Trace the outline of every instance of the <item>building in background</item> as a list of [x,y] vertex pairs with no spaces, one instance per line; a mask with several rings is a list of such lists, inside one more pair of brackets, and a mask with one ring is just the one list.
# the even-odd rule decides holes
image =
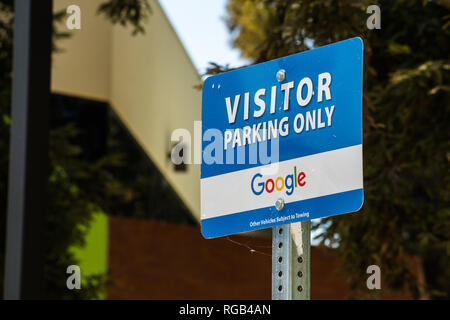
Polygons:
[[[177,170],[170,158],[172,132],[178,128],[185,128],[193,133],[194,121],[201,119],[201,92],[193,87],[201,84],[201,79],[157,1],[150,1],[152,12],[145,25],[145,34],[132,35],[132,29],[119,25],[114,25],[96,12],[101,0],[80,0],[76,2],[81,7],[82,21],[81,30],[73,30],[69,39],[57,42],[61,52],[53,54],[51,91],[59,95],[100,102],[108,104],[121,122],[173,189],[197,221],[200,219],[200,165],[185,166],[185,170]],[[73,1],[59,0],[54,5],[55,12],[66,9]]]
[[[81,8],[81,29],[70,30],[70,38],[58,39],[56,43],[58,50],[52,54],[51,91],[51,127],[55,129],[71,123],[79,130],[75,143],[83,149],[83,157],[90,161],[115,152],[126,154],[127,160],[124,168],[114,170],[111,174],[123,184],[130,186],[133,192],[120,196],[129,200],[113,202],[106,214],[138,218],[152,218],[173,223],[196,224],[200,216],[200,166],[175,166],[170,159],[172,130],[183,127],[192,132],[194,121],[201,119],[201,92],[194,87],[201,83],[201,79],[168,20],[157,1],[151,1],[151,14],[145,22],[145,33],[134,35],[131,28],[113,24],[97,12],[102,0],[79,0],[75,3]],[[110,217],[98,212],[93,217],[86,239],[86,246],[82,248],[74,247],[73,251],[80,264],[83,277],[106,272],[110,269],[108,263],[108,248],[111,231],[109,227]],[[54,1],[54,12],[61,12],[74,3],[67,0]],[[65,18],[57,27],[66,33]]]

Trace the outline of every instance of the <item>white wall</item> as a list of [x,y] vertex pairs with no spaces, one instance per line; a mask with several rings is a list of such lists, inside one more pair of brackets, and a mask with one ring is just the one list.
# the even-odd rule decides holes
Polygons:
[[112,28],[110,23],[105,19],[96,14],[100,0],[79,0],[75,1],[67,0],[54,0],[54,11],[66,10],[69,5],[76,4],[80,6],[81,10],[81,30],[67,30],[65,20],[57,26],[60,31],[70,31],[71,35],[70,39],[62,39],[57,42],[57,47],[63,50],[62,52],[53,54],[52,61],[51,85],[52,91],[72,95],[82,96],[88,98],[103,100],[105,101],[109,99],[110,73],[111,63],[110,58],[111,54],[110,50],[111,44]]

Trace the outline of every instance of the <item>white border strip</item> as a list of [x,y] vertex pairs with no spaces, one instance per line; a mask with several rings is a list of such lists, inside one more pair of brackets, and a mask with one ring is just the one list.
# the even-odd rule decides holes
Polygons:
[[[335,150],[284,161],[276,164],[277,170],[273,170],[273,165],[267,165],[233,172],[216,176],[201,179],[201,218],[205,219],[267,207],[275,210],[274,203],[279,198],[283,198],[286,203],[294,202],[363,188],[362,151],[362,144],[354,146]],[[275,188],[271,194],[264,191],[261,195],[255,195],[251,188],[251,182],[254,175],[259,173],[264,176],[255,180],[255,184],[270,179],[275,180],[280,176],[285,180],[286,175],[293,175],[294,165],[297,169],[297,174],[302,171],[307,175],[303,181],[307,183],[302,187],[294,188],[292,195],[286,195],[286,189],[279,191]],[[282,186],[280,180],[278,186]]]

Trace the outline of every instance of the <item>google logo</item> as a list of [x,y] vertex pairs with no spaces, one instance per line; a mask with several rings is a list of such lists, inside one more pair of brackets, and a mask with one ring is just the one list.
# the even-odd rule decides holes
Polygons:
[[251,181],[251,188],[252,192],[256,195],[261,195],[265,191],[268,193],[272,193],[276,189],[277,191],[281,191],[286,187],[286,194],[291,195],[296,187],[304,187],[306,184],[305,177],[306,179],[306,174],[301,171],[297,174],[297,169],[294,165],[293,174],[289,174],[284,178],[280,176],[275,179],[268,179],[263,182],[262,175],[258,173],[254,175]]

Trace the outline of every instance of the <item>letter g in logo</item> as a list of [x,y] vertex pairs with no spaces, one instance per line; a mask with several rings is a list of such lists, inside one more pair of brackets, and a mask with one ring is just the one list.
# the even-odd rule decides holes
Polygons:
[[259,174],[255,174],[255,175],[252,179],[251,183],[251,187],[252,191],[255,195],[259,195],[263,193],[264,189],[265,182],[261,182],[257,183],[257,190],[255,190],[255,182],[256,178],[262,178],[262,175],[258,173]]

